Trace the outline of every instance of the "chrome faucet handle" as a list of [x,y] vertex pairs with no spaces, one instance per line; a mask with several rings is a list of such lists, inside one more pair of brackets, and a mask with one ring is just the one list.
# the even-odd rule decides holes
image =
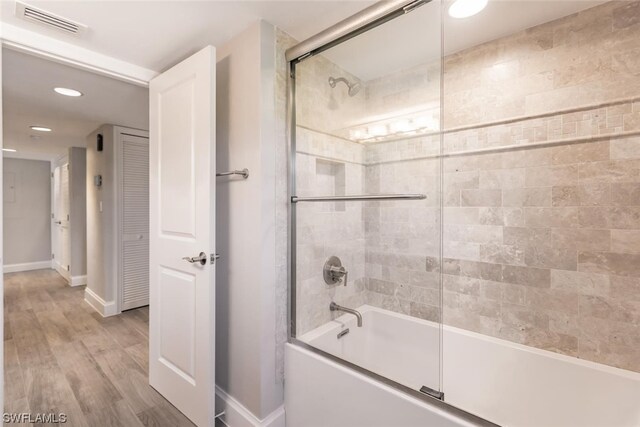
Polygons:
[[336,267],[338,266],[331,266],[330,269],[330,273],[333,278],[336,282],[341,281],[342,281],[344,286],[347,286],[348,272],[343,266]]
[[342,282],[345,287],[347,284],[348,276],[348,272],[338,257],[334,256],[330,256],[325,262],[323,269],[323,277],[326,284],[333,285]]
[[342,279],[339,280],[342,280],[342,284],[343,286],[347,286],[347,280],[349,277],[349,273],[346,268],[342,267],[339,268],[342,268]]

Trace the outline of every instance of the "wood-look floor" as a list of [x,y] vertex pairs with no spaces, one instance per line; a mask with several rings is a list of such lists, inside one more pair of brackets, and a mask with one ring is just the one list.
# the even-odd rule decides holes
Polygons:
[[40,270],[29,272],[6,274],[4,285],[4,323],[5,413],[64,413],[68,416],[67,426],[194,426],[190,421],[148,385],[148,308],[132,310],[111,318],[103,318],[83,301],[84,287],[71,288],[54,270]]

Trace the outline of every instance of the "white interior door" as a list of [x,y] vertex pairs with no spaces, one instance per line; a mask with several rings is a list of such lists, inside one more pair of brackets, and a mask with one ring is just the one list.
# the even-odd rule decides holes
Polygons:
[[53,178],[52,197],[53,195],[52,204],[52,247],[53,259],[56,264],[59,263],[61,254],[60,247],[60,240],[61,242],[59,215],[61,199],[60,198],[60,166],[54,168]]
[[54,214],[53,218],[54,226],[54,241],[52,247],[55,261],[58,267],[58,272],[65,273],[59,269],[69,271],[70,251],[69,218],[70,195],[69,192],[69,173],[68,164],[64,164],[54,168],[53,198]]
[[[215,270],[210,258],[215,248],[215,48],[208,47],[153,79],[150,85],[150,385],[199,426],[214,426],[215,350]],[[198,257],[202,252],[205,264],[186,261],[183,257]]]
[[60,177],[60,209],[60,214],[59,218],[60,224],[60,238],[59,240],[61,256],[60,263],[63,269],[69,272],[70,268],[71,243],[70,234],[70,185],[69,164],[67,163],[61,166]]

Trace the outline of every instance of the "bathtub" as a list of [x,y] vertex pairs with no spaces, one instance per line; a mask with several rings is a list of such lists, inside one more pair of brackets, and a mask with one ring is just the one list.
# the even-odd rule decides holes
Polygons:
[[[434,323],[365,305],[358,308],[363,317],[363,328],[357,328],[355,316],[346,314],[299,337],[300,341],[416,390],[423,386],[443,390],[445,402],[502,426],[561,427],[577,426],[640,427],[640,374],[521,345],[444,325],[440,338],[440,326]],[[458,419],[434,407],[421,407],[422,402],[328,359],[289,343],[286,350],[286,396],[287,420],[294,420],[293,427],[324,426],[374,426],[379,418],[378,408],[394,408],[393,427],[474,425],[467,420]],[[303,400],[304,385],[296,386],[300,382],[313,390],[312,408]],[[322,414],[324,421],[314,424],[308,416],[315,411]],[[370,396],[368,402],[348,404],[351,399]],[[345,424],[346,412],[340,411],[346,407],[354,421]],[[440,374],[440,343],[442,343],[442,378]],[[321,372],[314,383],[305,381]],[[404,394],[401,408],[395,405]],[[348,328],[349,332],[338,338],[338,334]],[[350,391],[343,396],[345,388]]]

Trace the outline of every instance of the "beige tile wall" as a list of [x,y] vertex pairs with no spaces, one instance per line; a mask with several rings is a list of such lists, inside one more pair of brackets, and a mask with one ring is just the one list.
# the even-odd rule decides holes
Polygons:
[[[627,97],[638,93],[640,82],[637,77],[640,70],[640,48],[639,3],[635,1],[612,2],[463,51],[446,58],[445,71],[445,122],[447,128],[544,113],[561,109],[583,106],[608,100]],[[447,39],[447,28],[445,28],[445,44]]]
[[[443,319],[445,323],[520,343],[640,372],[640,195],[640,101],[632,99],[640,97],[640,9],[638,1],[606,4],[445,58],[445,128],[443,153],[452,153],[443,160]],[[437,318],[437,295],[433,290],[426,300],[424,294],[409,290],[414,277],[390,269],[404,250],[398,246],[378,250],[368,243],[377,239],[367,236],[367,257],[383,264],[387,282],[379,283],[375,265],[367,269],[369,303],[426,318]],[[415,167],[434,171],[426,162],[437,159],[440,148],[438,135],[366,146],[367,175]],[[393,228],[403,221],[427,241],[432,241],[438,227],[431,214],[417,213],[410,221],[404,212],[392,220],[379,218],[376,230]],[[436,290],[440,264],[437,252],[425,247],[417,253],[427,256],[427,268]],[[433,302],[432,311],[411,311],[411,302]],[[391,183],[397,188],[415,181],[414,173]],[[419,256],[406,260],[401,265],[420,269]],[[385,80],[389,88],[398,87],[397,75]]]
[[[327,321],[331,316],[322,309],[332,299],[353,307],[365,302],[434,321],[442,316],[445,323],[524,344],[640,372],[640,99],[640,2],[613,2],[461,52],[445,59],[443,169],[440,174],[440,134],[363,146],[328,135],[364,112],[372,114],[437,100],[432,79],[418,79],[419,69],[433,77],[433,66],[423,66],[365,84],[363,100],[330,98],[338,95],[308,90],[315,103],[303,111],[314,117],[302,125],[317,131],[299,130],[299,181],[310,191],[330,191],[317,181],[317,159],[331,159],[344,163],[347,192],[418,192],[428,194],[427,201],[370,203],[356,207],[346,203],[346,211],[317,206],[298,216],[307,247],[297,247],[304,259],[298,287],[299,319],[303,332]],[[323,288],[318,271],[324,258],[342,247],[349,265],[353,265],[357,285],[351,289]],[[320,64],[316,82],[337,71],[332,64]],[[442,225],[440,220],[439,179],[443,179]],[[441,237],[444,260],[439,258]],[[440,296],[440,272],[444,294]]]
[[[444,157],[443,318],[445,323],[532,346],[640,372],[640,239],[640,109],[638,100],[591,108],[587,106],[640,97],[640,2],[613,2],[456,54],[445,61],[445,152],[452,153],[519,145],[519,149]],[[434,271],[438,269],[437,258],[433,260]]]
[[[363,205],[358,203],[330,202],[326,203],[299,203],[296,207],[296,315],[296,332],[298,336],[327,322],[337,316],[328,309],[331,301],[350,307],[358,307],[366,302],[365,275],[365,226],[363,220]],[[356,115],[361,113],[364,105],[364,93],[349,98],[344,86],[329,87],[328,76],[345,77],[351,81],[358,80],[322,56],[317,56],[298,64],[296,76],[296,195],[301,196],[325,196],[364,193],[364,146],[333,135]],[[333,255],[338,256],[349,271],[348,286],[325,284],[323,277],[323,266],[327,258]]]

